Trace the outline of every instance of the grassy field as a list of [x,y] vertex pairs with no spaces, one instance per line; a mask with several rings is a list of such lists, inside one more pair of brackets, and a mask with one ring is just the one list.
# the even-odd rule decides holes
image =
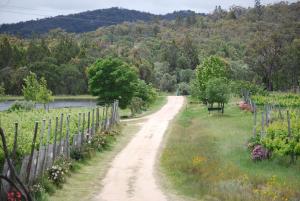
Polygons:
[[273,200],[300,200],[300,161],[294,165],[289,165],[287,158],[279,158],[268,161],[254,162],[250,159],[250,154],[246,146],[246,141],[252,134],[252,115],[239,110],[235,103],[231,102],[225,109],[225,114],[221,115],[216,113],[209,115],[206,108],[201,105],[188,103],[185,108],[173,123],[167,134],[160,163],[163,172],[169,182],[167,182],[168,187],[176,190],[182,194],[200,200],[226,200],[230,201],[239,200],[248,201],[256,200],[260,201]]

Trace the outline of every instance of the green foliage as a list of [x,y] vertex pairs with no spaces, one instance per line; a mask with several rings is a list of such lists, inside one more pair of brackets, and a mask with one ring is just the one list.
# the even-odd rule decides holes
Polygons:
[[52,96],[52,92],[51,91],[47,89],[47,84],[46,80],[42,77],[40,80],[40,84],[39,89],[37,96],[37,101],[40,103],[44,104],[44,105],[48,103],[53,100]]
[[196,72],[196,77],[194,80],[192,84],[192,91],[193,91],[192,95],[202,101],[205,101],[206,97],[206,91],[207,83],[208,83],[210,79],[217,78],[224,78],[228,77],[229,73],[229,65],[226,60],[216,56],[210,56],[204,60],[202,64],[197,67]]
[[213,105],[215,103],[221,103],[223,104],[228,102],[230,95],[230,91],[228,86],[228,82],[226,79],[222,78],[213,78],[207,82],[206,89],[206,99],[208,103]]
[[3,99],[5,95],[5,89],[3,85],[4,84],[0,84],[0,102],[4,100]]
[[171,92],[175,90],[176,81],[176,77],[174,74],[173,76],[168,73],[165,73],[162,77],[160,81],[160,85],[159,87],[162,91],[166,91]]
[[31,72],[30,73],[24,80],[23,91],[22,89],[23,95],[26,101],[32,101],[36,102],[38,101],[38,97],[40,86],[40,85],[37,79],[35,74]]
[[178,91],[179,95],[190,95],[191,92],[190,85],[184,82],[182,82],[178,84]]
[[276,106],[287,107],[299,107],[300,105],[300,96],[299,94],[287,93],[272,93],[268,95],[258,95],[252,96],[252,100],[258,105],[264,105],[268,104]]
[[[30,153],[30,148],[33,137],[34,122],[38,121],[40,126],[42,118],[47,120],[50,119],[54,122],[57,115],[61,113],[65,116],[69,114],[71,118],[70,123],[70,137],[72,140],[73,134],[77,134],[78,128],[78,113],[86,112],[91,111],[87,108],[74,108],[70,109],[53,109],[48,112],[42,109],[37,109],[29,111],[20,110],[12,112],[0,112],[1,118],[1,126],[5,131],[7,139],[9,149],[11,150],[13,146],[14,138],[14,123],[19,121],[19,128],[23,134],[18,136],[18,150],[20,155],[23,156]],[[52,124],[50,143],[53,143],[54,139],[54,123]],[[4,150],[0,149],[0,165],[3,160],[3,151]],[[63,130],[66,130],[66,124],[63,124]],[[49,128],[46,126],[46,130]]]
[[268,95],[268,93],[264,88],[263,86],[246,81],[238,80],[234,81],[231,81],[230,84],[231,92],[237,96],[242,97],[242,90],[245,90],[250,92],[250,95],[254,96],[257,95]]
[[23,95],[26,101],[31,101],[41,103],[45,105],[46,104],[53,100],[51,91],[47,89],[47,83],[45,79],[43,77],[38,81],[35,74],[31,72],[30,73],[25,79],[24,78],[25,83],[23,87]]
[[35,102],[31,101],[15,101],[10,107],[8,110],[8,112],[12,112],[25,111],[29,111],[35,108]]
[[[90,12],[79,14],[86,17],[91,14],[96,19],[106,19],[108,14],[112,12],[109,18],[119,19],[113,22],[124,21],[114,14],[126,13],[126,17],[146,20],[120,24],[99,28],[100,22],[96,20],[92,23],[76,22],[76,26],[71,23],[64,23],[66,19],[54,19],[62,22],[64,29],[73,33],[68,33],[59,29],[53,30],[41,37],[21,38],[10,35],[0,35],[0,79],[3,83],[7,94],[21,96],[23,81],[30,71],[35,73],[39,78],[44,77],[47,81],[49,89],[55,94],[83,94],[88,93],[87,67],[94,63],[98,58],[117,57],[131,65],[136,67],[140,79],[142,79],[163,91],[175,91],[174,86],[182,82],[189,83],[193,69],[212,55],[226,59],[230,67],[230,73],[229,78],[233,80],[242,80],[264,85],[266,89],[286,91],[292,89],[295,93],[299,88],[300,73],[299,66],[299,46],[298,27],[300,2],[292,3],[281,2],[275,4],[250,8],[235,6],[226,11],[219,5],[211,15],[202,16],[191,12],[177,12],[151,20],[153,15],[144,13],[140,16],[137,12],[120,9],[110,9],[106,12]],[[34,29],[38,32],[47,32],[49,24],[44,22],[36,22],[38,27],[44,24],[43,29],[35,29],[33,24],[30,25],[30,31],[23,23],[12,27],[22,26],[12,33],[23,33],[28,37]],[[197,92],[195,96],[203,99],[205,90],[196,85],[192,91]],[[96,27],[97,31],[75,35],[74,32],[89,31],[91,27]],[[9,25],[3,25],[0,29],[8,34]],[[259,9],[261,13],[259,18],[257,14]]]
[[146,82],[142,80],[138,80],[136,84],[136,88],[135,90],[134,97],[137,97],[141,99],[144,103],[143,102],[143,107],[145,108],[149,107],[150,104],[154,103],[157,98],[157,93],[155,89],[156,88],[153,88],[151,84],[146,84]]
[[89,87],[90,91],[93,95],[98,96],[99,103],[110,103],[117,99],[118,99],[121,108],[126,108],[130,104],[131,100],[134,95],[135,91],[135,86],[138,79],[135,71],[132,67],[118,59],[107,58],[109,59],[101,59],[96,62],[91,66],[90,66],[88,70],[89,80]]
[[131,111],[131,115],[134,116],[136,114],[141,113],[144,106],[144,102],[141,98],[137,97],[133,97],[132,99],[129,107]]
[[0,44],[0,69],[1,69],[8,66],[10,64],[12,57],[12,48],[9,41],[7,37],[5,37],[1,39]]
[[47,169],[47,172],[48,178],[51,182],[57,186],[61,186],[65,181],[66,177],[69,173],[72,166],[72,162],[61,156],[55,162],[53,166]]
[[295,156],[300,155],[300,123],[295,114],[293,115],[292,113],[291,118],[291,136],[289,136],[288,130],[288,126],[287,121],[278,120],[272,123],[267,127],[265,136],[262,140],[262,144],[267,148],[273,152],[275,154],[281,156],[293,155]]

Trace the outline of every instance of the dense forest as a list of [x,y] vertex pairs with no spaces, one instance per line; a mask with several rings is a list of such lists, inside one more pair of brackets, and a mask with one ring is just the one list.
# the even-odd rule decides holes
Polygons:
[[211,14],[203,16],[192,13],[186,16],[178,15],[174,20],[154,18],[149,21],[126,22],[111,26],[101,27],[94,31],[83,33],[69,33],[61,29],[55,29],[42,36],[33,35],[30,39],[17,36],[2,34],[0,40],[0,82],[4,87],[7,94],[20,95],[24,78],[28,75],[30,71],[36,73],[38,77],[45,77],[49,88],[56,94],[84,94],[88,92],[87,75],[87,68],[99,58],[112,57],[117,57],[135,67],[141,79],[163,91],[173,91],[179,88],[189,91],[189,84],[195,75],[194,70],[206,58],[212,55],[224,58],[229,65],[232,79],[246,81],[260,85],[269,90],[295,90],[299,88],[300,72],[300,2],[289,4],[285,2],[264,6],[257,2],[253,8],[245,8],[233,5],[229,10],[224,10],[218,5]]
[[100,9],[92,11],[88,11],[75,14],[63,15],[52,17],[42,19],[34,20],[12,24],[6,24],[0,25],[0,33],[4,33],[18,35],[25,37],[29,37],[33,34],[44,34],[53,29],[61,28],[67,32],[81,33],[85,32],[94,31],[98,28],[101,27],[119,24],[125,22],[145,21],[150,21],[156,18],[168,20],[174,20],[178,16],[182,17],[186,17],[193,14],[196,15],[205,15],[203,14],[197,14],[192,11],[180,11],[171,13],[164,15],[156,15],[149,13],[133,10],[123,9],[114,7],[107,9]]

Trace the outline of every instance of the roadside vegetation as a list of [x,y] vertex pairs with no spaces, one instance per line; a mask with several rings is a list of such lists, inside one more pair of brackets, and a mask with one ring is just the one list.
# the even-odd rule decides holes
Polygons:
[[235,200],[259,200],[263,201],[268,200],[298,200],[300,197],[300,179],[299,175],[300,167],[300,163],[299,159],[295,164],[290,164],[290,157],[283,156],[255,162],[252,158],[246,142],[252,137],[252,114],[239,109],[234,101],[230,102],[227,107],[227,112],[223,115],[215,113],[209,116],[206,106],[193,103],[189,100],[186,107],[172,125],[168,132],[165,145],[160,162],[164,173],[170,181],[170,186],[182,194],[196,198],[198,200],[226,200],[230,201]]

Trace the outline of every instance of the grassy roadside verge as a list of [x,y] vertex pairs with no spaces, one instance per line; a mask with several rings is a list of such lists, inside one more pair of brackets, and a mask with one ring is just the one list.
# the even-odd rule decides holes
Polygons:
[[250,158],[250,155],[246,147],[246,142],[252,133],[252,118],[251,114],[240,111],[232,101],[225,109],[225,115],[217,115],[219,114],[208,115],[206,107],[196,104],[187,104],[186,108],[181,112],[173,123],[168,131],[165,144],[160,161],[161,168],[168,181],[168,188],[175,189],[181,194],[187,196],[200,200],[243,200],[248,201],[256,200],[260,201],[271,200],[300,200],[300,163],[291,166],[281,159],[254,163]]

